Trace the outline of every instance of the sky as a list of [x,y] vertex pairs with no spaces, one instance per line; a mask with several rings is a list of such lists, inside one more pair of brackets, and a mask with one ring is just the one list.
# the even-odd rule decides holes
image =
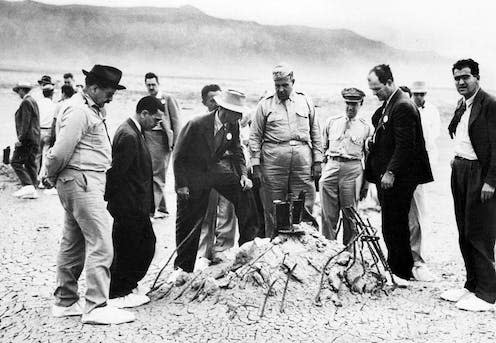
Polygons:
[[80,4],[121,7],[136,6],[175,7],[190,4],[208,14],[216,17],[254,21],[262,24],[275,25],[303,25],[330,29],[343,28],[352,30],[368,38],[379,40],[393,47],[410,50],[434,51],[449,58],[457,59],[470,57],[480,61],[482,73],[485,65],[495,68],[496,54],[496,28],[495,19],[496,1],[486,0],[453,0],[449,1],[423,0],[408,1],[394,0],[257,0],[244,1],[222,0],[43,0],[41,2],[59,5]]

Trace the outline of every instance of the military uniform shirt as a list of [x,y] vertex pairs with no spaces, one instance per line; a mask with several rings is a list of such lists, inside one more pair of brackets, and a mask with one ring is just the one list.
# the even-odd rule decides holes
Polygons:
[[292,140],[306,142],[312,147],[313,162],[322,162],[322,143],[318,121],[315,117],[314,104],[304,93],[293,91],[290,95],[288,100],[282,101],[274,94],[260,101],[252,123],[251,128],[249,143],[252,165],[259,165],[261,147],[264,142],[279,143],[288,142]]
[[350,159],[360,160],[364,157],[365,141],[371,134],[371,129],[365,120],[356,117],[350,120],[345,114],[344,116],[334,117],[329,119],[323,131],[325,156],[337,156]]

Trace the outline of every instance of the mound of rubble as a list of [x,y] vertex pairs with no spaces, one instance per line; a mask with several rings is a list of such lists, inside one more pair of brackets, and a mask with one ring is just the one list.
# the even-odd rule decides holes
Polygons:
[[268,300],[276,297],[282,313],[287,300],[292,303],[304,301],[310,304],[322,305],[323,302],[332,301],[336,306],[340,306],[342,296],[354,293],[375,293],[384,288],[384,279],[375,268],[360,252],[351,253],[341,244],[336,241],[328,241],[319,232],[309,225],[302,223],[299,227],[300,235],[281,234],[272,240],[258,238],[241,246],[232,259],[208,267],[201,271],[190,273],[183,272],[175,279],[175,283],[163,283],[153,297],[157,300],[165,298],[175,301],[192,302],[210,301],[216,303],[234,299],[239,303],[259,304],[261,317]]

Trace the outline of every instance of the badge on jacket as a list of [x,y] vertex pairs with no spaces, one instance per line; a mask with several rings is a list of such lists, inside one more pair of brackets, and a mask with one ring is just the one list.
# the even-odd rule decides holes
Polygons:
[[226,138],[229,142],[232,138],[232,135],[229,131],[226,135]]

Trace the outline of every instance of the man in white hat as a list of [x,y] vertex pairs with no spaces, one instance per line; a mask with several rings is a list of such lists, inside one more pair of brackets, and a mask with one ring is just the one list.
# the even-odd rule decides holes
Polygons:
[[254,178],[261,181],[265,193],[264,198],[265,225],[266,237],[271,237],[274,231],[275,223],[273,212],[273,200],[286,200],[288,193],[298,194],[302,191],[306,192],[305,209],[312,215],[316,192],[314,179],[319,179],[321,171],[321,163],[323,159],[321,132],[312,101],[306,94],[293,89],[295,80],[292,68],[285,64],[279,64],[273,70],[272,74],[276,92],[259,102],[255,116],[252,123],[249,144]]
[[15,121],[17,138],[11,164],[22,185],[21,189],[15,192],[13,195],[20,198],[29,199],[37,198],[38,196],[36,189],[38,182],[37,178],[38,166],[36,159],[39,150],[40,132],[40,122],[38,105],[34,98],[29,94],[33,86],[27,83],[18,83],[12,90],[19,95],[22,100],[18,109],[15,114]]
[[[327,239],[336,240],[337,232],[337,226],[341,209],[348,207],[356,208],[357,200],[357,179],[363,182],[359,185],[361,199],[367,192],[367,182],[362,178],[363,174],[362,162],[365,155],[365,141],[371,134],[371,128],[364,119],[357,117],[358,112],[362,105],[365,94],[358,88],[346,88],[341,92],[346,105],[346,115],[330,117],[323,131],[323,143],[326,161],[319,184],[322,210],[322,233]],[[354,238],[354,224],[344,217],[343,224],[343,244],[347,244]]]
[[246,111],[244,94],[233,90],[223,91],[214,98],[219,107],[206,115],[200,116],[188,122],[179,135],[174,155],[174,171],[176,184],[177,202],[176,234],[177,256],[175,263],[175,267],[191,273],[194,269],[200,234],[200,228],[208,203],[210,191],[214,189],[234,205],[239,227],[239,245],[254,238],[258,230],[258,220],[253,195],[250,190],[253,183],[248,179],[246,164],[239,138],[239,121],[242,117],[242,113]]
[[[428,209],[425,189],[425,185],[421,184],[416,187],[414,192],[409,215],[410,241],[414,263],[412,271],[414,278],[419,281],[434,281],[435,278],[426,265],[422,252],[422,231],[426,230],[428,226]],[[419,111],[421,119],[421,124],[425,142],[425,146],[428,154],[431,167],[435,166],[438,158],[438,151],[436,141],[440,133],[440,115],[437,108],[426,100],[427,89],[425,81],[415,81],[411,86],[412,99]]]

